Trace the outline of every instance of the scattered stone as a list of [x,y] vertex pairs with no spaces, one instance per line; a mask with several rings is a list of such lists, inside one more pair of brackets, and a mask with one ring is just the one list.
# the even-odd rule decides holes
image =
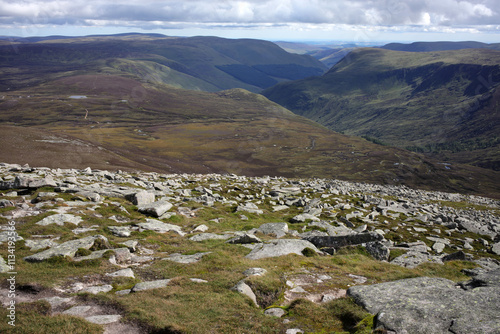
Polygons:
[[51,297],[41,298],[41,300],[45,300],[46,301],[50,304],[52,309],[55,309],[61,307],[65,305],[68,305],[73,303],[74,299],[75,298],[71,297],[66,298],[57,296],[55,296]]
[[118,237],[130,237],[131,235],[131,231],[129,226],[108,226],[108,228],[111,232],[114,235]]
[[276,240],[273,240],[269,242],[260,244],[251,251],[245,258],[252,259],[259,259],[271,257],[274,257],[291,254],[303,255],[304,249],[308,248],[315,252],[319,254],[321,253],[314,245],[308,241],[304,240],[292,239],[280,239]]
[[243,244],[260,243],[262,242],[259,238],[251,234],[245,233],[243,235],[234,237],[234,238],[228,240],[225,242],[232,244]]
[[136,252],[136,248],[138,244],[138,241],[136,240],[130,240],[123,242],[119,243],[119,245],[121,245],[126,246],[129,250],[131,252]]
[[163,201],[158,201],[140,206],[138,209],[139,212],[156,217],[160,217],[173,207],[171,206],[173,206],[170,202],[161,200]]
[[443,263],[440,257],[436,256],[432,256],[427,253],[424,253],[410,250],[406,253],[395,258],[390,263],[398,265],[409,268],[414,268],[422,263],[427,262],[442,264]]
[[263,268],[249,268],[243,272],[244,275],[248,277],[249,276],[264,276],[267,272],[267,270]]
[[263,210],[260,210],[256,204],[249,202],[242,205],[239,205],[236,210],[236,212],[240,212],[242,211],[257,214],[263,214]]
[[494,244],[493,245],[491,249],[492,252],[497,255],[500,255],[500,242],[498,242]]
[[133,271],[131,268],[127,268],[111,273],[107,273],[106,276],[115,277],[126,277],[135,278],[135,276]]
[[272,234],[276,236],[276,238],[280,238],[286,235],[289,231],[288,224],[283,222],[284,223],[266,223],[261,225],[256,231],[262,233],[266,235],[270,235]]
[[457,251],[459,252],[452,253],[444,256],[440,259],[444,262],[459,260],[464,261],[469,261],[473,259],[468,255],[462,251]]
[[444,243],[440,242],[435,242],[432,247],[433,250],[437,253],[442,253],[446,245]]
[[389,260],[390,252],[389,248],[386,247],[383,243],[379,241],[374,241],[376,242],[370,242],[366,243],[365,248],[369,254],[375,258],[376,260],[383,261],[387,261]]
[[209,227],[203,224],[196,227],[196,228],[191,231],[191,233],[200,232],[206,232],[209,228]]
[[106,284],[107,285],[93,286],[87,287],[79,291],[80,292],[84,292],[94,294],[102,293],[106,293],[112,290],[114,288],[110,285]]
[[281,318],[282,316],[286,314],[285,310],[281,309],[283,308],[278,308],[274,307],[276,308],[270,308],[266,310],[265,310],[264,314],[270,316]]
[[7,263],[3,258],[4,257],[0,256],[0,273],[8,272],[12,270],[11,269],[9,265]]
[[80,317],[84,317],[86,313],[88,313],[92,308],[91,306],[85,305],[81,305],[77,306],[74,306],[62,312],[62,314],[76,316]]
[[161,288],[166,287],[171,280],[172,279],[163,279],[159,280],[152,281],[137,283],[131,290],[131,292],[138,292],[153,289]]
[[95,324],[103,325],[117,322],[121,319],[121,315],[96,315],[94,316],[89,316],[84,319],[88,321]]
[[201,252],[196,254],[188,255],[184,255],[177,253],[169,255],[169,256],[164,258],[164,260],[167,260],[179,263],[189,264],[191,263],[195,263],[201,260],[203,256],[204,256],[211,253],[212,252]]
[[72,232],[75,234],[79,234],[88,232],[97,230],[98,225],[94,225],[90,227],[85,227],[73,229]]
[[258,302],[257,304],[256,296],[252,289],[243,281],[241,281],[237,283],[238,284],[231,289],[235,291],[236,291],[250,298],[254,304],[255,306],[259,307]]
[[141,229],[154,231],[158,233],[165,233],[171,231],[175,232],[181,236],[184,236],[185,234],[181,229],[179,226],[167,223],[164,223],[158,220],[152,219],[146,219],[146,223],[141,223],[137,224]]
[[[25,246],[29,248],[30,248],[31,251],[35,251],[46,248],[52,247],[58,244],[58,243],[54,241],[59,240],[59,236],[58,238],[48,239],[34,240],[30,240],[32,239],[25,240]],[[44,236],[40,236],[38,237],[42,237]]]
[[15,206],[13,202],[9,200],[5,199],[0,199],[0,208],[8,207],[12,207]]
[[275,205],[277,206],[273,206],[273,212],[276,212],[290,209],[289,206],[285,205]]
[[57,214],[46,217],[35,224],[45,226],[47,225],[54,224],[62,226],[66,223],[70,223],[76,225],[77,225],[83,220],[81,217],[75,216],[71,214]]
[[124,197],[128,200],[133,204],[137,206],[142,206],[153,203],[155,200],[155,194],[147,191],[139,191],[139,192],[128,194]]
[[218,239],[225,240],[230,238],[234,236],[231,234],[225,234],[221,235],[213,233],[200,233],[189,238],[189,240],[194,241],[200,242],[201,241],[211,240]]
[[69,241],[68,241],[36,254],[25,257],[24,260],[30,262],[38,262],[46,260],[52,257],[59,256],[68,256],[72,258],[74,257],[79,248],[90,249],[95,246],[104,248],[109,247],[107,238],[101,235],[97,235]]
[[315,221],[319,222],[321,220],[317,217],[307,213],[303,213],[295,216],[289,221],[292,223],[304,223],[308,220]]

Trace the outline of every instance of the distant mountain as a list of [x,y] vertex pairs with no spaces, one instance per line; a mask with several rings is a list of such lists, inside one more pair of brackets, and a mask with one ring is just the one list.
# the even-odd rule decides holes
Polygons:
[[0,45],[0,90],[17,88],[72,74],[75,70],[98,73],[122,74],[145,81],[164,83],[181,88],[209,91],[215,91],[233,88],[242,88],[256,92],[282,81],[293,80],[322,74],[328,69],[321,62],[310,56],[289,53],[271,42],[247,39],[226,39],[214,37],[201,37],[181,38],[152,34],[123,34],[108,36],[66,37],[62,36],[6,39]]
[[500,43],[488,44],[479,42],[471,41],[454,42],[446,41],[440,42],[415,42],[410,44],[396,43],[392,43],[382,46],[381,48],[389,50],[397,51],[418,52],[444,51],[449,50],[455,50],[475,48],[482,48],[487,49],[500,50]]
[[355,44],[313,44],[293,42],[286,42],[281,41],[277,42],[274,42],[288,52],[300,54],[306,54],[311,56],[320,61],[328,68],[330,68],[342,59],[343,57],[356,48],[361,47]]
[[463,162],[500,171],[500,114],[498,109],[500,101],[500,52],[486,49],[472,49],[424,53],[411,53],[372,48],[354,50],[322,77],[312,78],[280,84],[264,91],[263,95],[296,113],[314,120],[331,129],[353,135],[364,136],[370,140],[409,149],[452,162]]

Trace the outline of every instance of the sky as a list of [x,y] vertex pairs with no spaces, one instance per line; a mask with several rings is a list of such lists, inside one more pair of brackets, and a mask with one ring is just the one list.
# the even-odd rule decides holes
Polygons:
[[188,36],[201,35],[231,38],[253,38],[277,41],[346,41],[360,43],[432,41],[459,41],[470,40],[492,43],[500,43],[500,0],[494,0],[127,0],[0,0],[0,35],[22,37],[55,35],[78,36],[135,32],[144,33],[159,33],[171,36]]

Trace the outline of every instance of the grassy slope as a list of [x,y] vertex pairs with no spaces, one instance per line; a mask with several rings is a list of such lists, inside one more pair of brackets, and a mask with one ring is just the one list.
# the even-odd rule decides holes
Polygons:
[[[431,189],[493,194],[499,189],[498,184],[490,180],[497,178],[495,172],[485,172],[474,167],[454,166],[450,171],[446,166],[407,151],[376,145],[368,141],[335,133],[309,120],[298,116],[258,95],[239,89],[213,93],[207,93],[169,88],[165,86],[145,84],[133,79],[110,75],[95,74],[63,78],[34,88],[6,93],[0,104],[1,109],[0,122],[6,125],[30,126],[78,138],[122,157],[113,164],[120,166],[127,160],[132,166],[146,165],[155,170],[175,172],[228,172],[250,175],[274,175],[312,177],[329,177],[364,182],[403,184]],[[86,95],[87,99],[70,99],[70,95]],[[13,155],[3,152],[1,159],[11,159]],[[29,154],[25,154],[26,161],[15,161],[32,163]],[[74,160],[75,167],[87,167]],[[105,163],[111,162],[102,157]],[[31,146],[24,148],[29,152]]]
[[332,129],[350,134],[368,136],[389,144],[401,147],[411,146],[429,151],[426,145],[441,144],[439,151],[448,150],[444,156],[453,161],[456,155],[451,151],[476,149],[481,145],[490,146],[488,150],[467,152],[469,159],[456,157],[458,161],[475,163],[483,167],[497,168],[500,160],[497,136],[499,132],[498,93],[496,88],[500,80],[500,51],[471,49],[467,50],[420,53],[401,52],[378,49],[359,49],[351,53],[322,77],[306,79],[289,83],[283,83],[265,91],[264,95],[297,113],[317,121]]

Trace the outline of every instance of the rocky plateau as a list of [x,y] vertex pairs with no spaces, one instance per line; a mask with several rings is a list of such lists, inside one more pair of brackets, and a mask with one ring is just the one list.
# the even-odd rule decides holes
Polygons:
[[[145,274],[147,268],[156,264],[189,266],[213,255],[215,241],[246,251],[245,262],[287,256],[333,258],[344,249],[354,248],[380,261],[407,268],[415,268],[427,263],[443,265],[453,260],[470,263],[470,269],[462,269],[471,279],[460,282],[438,277],[415,277],[372,284],[360,273],[347,275],[348,286],[332,288],[333,276],[327,272],[305,268],[301,273],[288,274],[284,268],[285,289],[279,302],[282,306],[301,298],[317,303],[324,303],[337,298],[351,298],[374,316],[373,329],[388,333],[500,333],[500,202],[493,199],[463,194],[426,191],[406,187],[347,182],[329,179],[294,179],[279,177],[249,177],[231,174],[170,174],[82,169],[53,169],[2,163],[0,167],[0,272],[6,277],[15,270],[22,279],[24,265],[43,265],[59,258],[74,262],[102,259],[109,262],[110,271],[89,277],[64,278],[50,288],[51,294],[16,289],[17,302],[43,299],[50,303],[53,314],[73,315],[102,326],[105,333],[143,333],[143,327],[125,320],[123,312],[77,297],[83,294],[115,294],[121,297],[153,289],[168,289],[175,277],[151,277]],[[288,316],[282,307],[262,305],[247,277],[266,276],[268,269],[250,265],[231,289],[247,296],[258,309],[286,324]],[[193,246],[193,252],[164,252],[143,241],[145,236],[165,235]],[[27,255],[11,261],[6,247],[12,242]],[[134,278],[134,284],[124,289],[112,284],[115,277]],[[220,216],[202,221],[204,211],[216,209]],[[2,281],[0,293],[6,308],[8,288]],[[207,277],[185,277],[196,284],[207,284]],[[286,328],[286,333],[304,333],[306,328]],[[52,231],[36,235],[36,231]],[[226,225],[229,220],[238,224]]]

